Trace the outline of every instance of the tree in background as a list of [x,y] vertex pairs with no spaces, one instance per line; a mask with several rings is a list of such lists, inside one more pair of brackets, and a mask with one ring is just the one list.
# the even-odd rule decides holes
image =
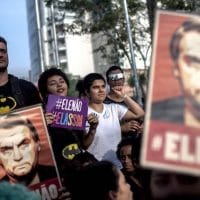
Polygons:
[[[67,24],[63,27],[63,31],[70,34],[92,34],[97,39],[102,40],[94,50],[94,52],[101,52],[102,57],[107,59],[113,64],[121,64],[125,57],[128,59],[129,63],[131,63],[130,51],[129,50],[127,34],[126,25],[122,0],[65,0],[67,1],[59,0],[44,0],[47,6],[54,5],[60,12],[59,18],[60,20],[64,19],[66,13],[72,13],[73,17],[73,20],[71,24]],[[155,13],[156,9],[165,9],[183,11],[188,11],[190,12],[199,9],[199,1],[193,0],[127,0],[129,14],[131,26],[131,32],[132,32],[135,57],[139,58],[143,63],[145,67],[145,71],[143,79],[147,86],[149,65],[148,61],[150,56],[153,34]]]
[[195,12],[199,11],[200,7],[200,2],[196,0],[146,0],[146,3],[148,11],[148,16],[150,27],[151,39],[153,36],[154,23],[155,13],[156,9],[168,10],[175,11],[173,10],[183,12],[185,11],[190,12],[197,11]]
[[73,97],[77,97],[78,95],[78,94],[75,88],[76,84],[78,80],[78,77],[73,77],[68,75],[69,79],[70,88],[69,89],[68,95]]
[[[121,0],[77,0],[73,1],[45,0],[47,6],[49,6],[53,3],[55,7],[62,11],[74,13],[74,19],[72,23],[65,25],[64,30],[65,31],[70,34],[92,34],[99,39],[103,38],[101,43],[94,50],[94,52],[101,52],[103,58],[107,58],[111,64],[120,64],[120,60],[123,60],[125,56],[131,64],[131,58],[128,43],[126,24],[125,20],[123,4]],[[149,28],[146,16],[146,6],[144,1],[138,0],[128,0],[128,8],[133,36],[133,40],[135,51],[135,56],[142,61],[146,69],[148,66],[149,52],[151,45],[150,35]]]

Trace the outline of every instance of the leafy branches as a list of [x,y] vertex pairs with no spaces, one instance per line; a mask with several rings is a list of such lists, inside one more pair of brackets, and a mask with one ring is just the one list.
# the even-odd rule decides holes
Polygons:
[[[52,3],[60,9],[66,12],[74,13],[74,19],[70,24],[66,24],[64,28],[67,33],[72,34],[90,34],[94,35],[99,38],[103,37],[103,42],[99,44],[93,52],[98,52],[100,51],[103,57],[107,57],[111,63],[119,62],[120,58],[126,57],[131,62],[128,44],[126,25],[124,13],[123,2],[122,0],[73,0],[69,1],[57,0],[46,0],[47,5],[51,5]],[[136,50],[136,55],[142,59],[144,64],[146,64],[147,56],[147,51],[150,47],[150,37],[148,23],[144,21],[146,19],[145,15],[146,9],[144,2],[140,0],[128,0],[128,6],[130,19],[133,36],[134,46]]]

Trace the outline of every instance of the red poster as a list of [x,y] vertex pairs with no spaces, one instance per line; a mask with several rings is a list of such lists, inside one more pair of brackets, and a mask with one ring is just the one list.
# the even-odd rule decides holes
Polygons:
[[41,194],[42,199],[46,199],[46,195],[50,199],[55,199],[56,195],[58,198],[58,190],[61,185],[60,179],[58,175],[54,157],[52,151],[50,140],[47,129],[41,105],[37,105],[17,110],[8,114],[0,116],[0,159],[1,173],[0,180],[4,180],[8,181],[12,183],[21,183],[36,191],[37,193]]
[[145,123],[145,127],[143,139],[141,160],[141,164],[145,167],[168,170],[178,172],[182,172],[195,175],[200,174],[200,81],[200,17],[194,15],[175,12],[158,11],[156,15],[154,35],[152,62],[150,77]]

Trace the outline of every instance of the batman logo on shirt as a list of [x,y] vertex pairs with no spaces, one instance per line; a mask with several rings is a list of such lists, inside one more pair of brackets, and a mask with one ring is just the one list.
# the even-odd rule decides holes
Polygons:
[[0,114],[5,114],[11,111],[15,108],[17,104],[14,98],[12,97],[1,97],[0,100]]
[[63,157],[69,160],[72,160],[76,154],[80,153],[80,150],[77,144],[75,143],[68,145],[62,150],[62,153]]

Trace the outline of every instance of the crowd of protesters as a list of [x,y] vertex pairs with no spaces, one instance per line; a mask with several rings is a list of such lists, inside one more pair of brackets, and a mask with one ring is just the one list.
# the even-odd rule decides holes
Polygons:
[[[6,107],[0,109],[0,114],[6,114],[16,109],[39,103],[42,103],[44,110],[44,114],[56,162],[62,182],[63,189],[60,192],[59,199],[86,200],[121,200],[176,199],[176,193],[170,193],[166,188],[175,183],[190,185],[199,184],[199,179],[194,177],[180,175],[158,171],[152,171],[144,169],[140,166],[139,160],[140,154],[140,147],[143,133],[144,117],[145,113],[143,108],[131,97],[127,95],[124,87],[125,79],[123,71],[120,66],[114,66],[108,67],[105,80],[104,75],[97,73],[90,73],[77,82],[76,88],[79,94],[78,98],[87,98],[89,103],[88,106],[87,125],[85,130],[71,130],[63,128],[56,128],[50,127],[54,120],[54,114],[45,111],[49,93],[60,96],[67,96],[70,85],[67,76],[62,70],[55,68],[48,69],[42,73],[38,79],[38,90],[32,83],[17,78],[12,75],[8,74],[8,62],[7,41],[2,37],[0,37],[0,100],[7,98],[13,101]],[[63,149],[70,144],[77,144],[78,149],[73,158],[69,160],[63,153]],[[15,194],[14,187],[10,185],[9,194],[4,194],[2,188],[9,187],[5,183],[0,181],[0,198],[9,195]],[[25,195],[24,199],[41,199],[37,195],[29,194],[23,187],[19,186],[18,190]],[[107,83],[109,87],[109,91],[107,91]],[[184,195],[183,199],[188,195]],[[13,199],[17,199],[16,195]]]
[[[88,107],[87,126],[86,130],[81,131],[75,130],[70,130],[62,128],[56,128],[50,127],[54,120],[54,115],[45,111],[46,106],[49,94],[64,96],[68,96],[69,81],[66,75],[62,70],[55,68],[48,69],[42,73],[38,79],[38,89],[30,82],[18,78],[8,73],[8,64],[9,62],[7,44],[6,40],[0,36],[0,84],[1,102],[7,100],[12,100],[5,106],[5,110],[1,104],[1,114],[6,114],[16,109],[40,103],[42,103],[44,110],[44,114],[50,137],[52,147],[61,179],[65,188],[63,195],[66,192],[71,195],[66,198],[80,199],[84,197],[87,199],[132,199],[132,193],[121,170],[122,164],[117,156],[117,146],[124,136],[126,136],[125,132],[133,131],[133,136],[138,125],[128,124],[134,120],[142,120],[144,116],[144,111],[137,103],[125,93],[123,86],[124,80],[124,76],[122,71],[117,71],[122,69],[117,66],[107,74],[107,80],[111,85],[111,98],[118,98],[119,103],[111,102],[104,103],[107,96],[106,85],[106,81],[102,74],[95,73],[88,74],[82,81],[81,87],[77,85],[80,98],[87,98],[89,102]],[[68,160],[63,153],[64,148],[72,143],[76,143],[79,150],[73,160]],[[89,192],[86,186],[84,190],[83,185],[93,187],[93,191],[98,193]],[[127,125],[126,131],[122,131],[122,122]],[[102,178],[98,185],[94,184],[98,178]],[[87,180],[87,184],[76,184],[82,183]],[[85,175],[87,178],[85,181]]]

